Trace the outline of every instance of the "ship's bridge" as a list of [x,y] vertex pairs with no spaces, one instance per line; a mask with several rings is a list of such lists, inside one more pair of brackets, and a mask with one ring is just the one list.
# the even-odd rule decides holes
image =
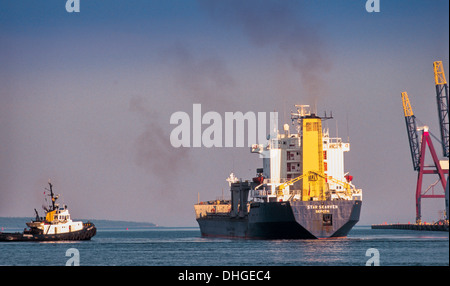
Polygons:
[[71,221],[71,217],[67,208],[67,206],[63,206],[65,207],[58,207],[54,210],[47,213],[46,218],[47,221],[50,222],[59,222],[57,221],[65,222],[69,222]]

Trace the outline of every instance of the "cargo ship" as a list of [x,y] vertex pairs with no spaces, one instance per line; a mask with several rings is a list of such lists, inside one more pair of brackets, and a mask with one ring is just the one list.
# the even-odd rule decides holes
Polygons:
[[35,210],[36,216],[34,220],[25,224],[30,228],[25,228],[23,232],[8,233],[0,232],[0,241],[59,241],[90,240],[96,233],[96,228],[94,224],[90,222],[72,221],[67,205],[60,206],[57,202],[59,195],[54,195],[52,185],[49,181],[49,189],[45,189],[49,192],[50,202],[49,206],[43,206],[45,213],[45,217],[40,217],[36,209]]
[[289,124],[284,125],[283,132],[271,131],[265,144],[252,144],[251,153],[259,154],[262,159],[263,167],[256,169],[257,176],[247,181],[239,179],[232,173],[227,180],[229,184],[231,195],[231,200],[215,200],[199,202],[194,206],[196,217],[202,236],[253,239],[317,239],[345,237],[359,220],[362,203],[362,190],[355,187],[352,182],[353,178],[348,172],[344,172],[344,152],[350,151],[350,144],[343,142],[341,138],[331,138],[328,129],[322,129],[322,121],[333,118],[328,116],[320,117],[310,111],[309,105],[296,105],[296,112],[291,112],[291,120],[296,130],[291,133]]

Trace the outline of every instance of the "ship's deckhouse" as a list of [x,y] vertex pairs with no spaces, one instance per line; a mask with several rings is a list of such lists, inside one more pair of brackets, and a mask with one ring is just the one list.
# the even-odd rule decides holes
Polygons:
[[[338,199],[361,199],[361,190],[357,190],[351,183],[353,177],[344,171],[344,152],[350,151],[350,144],[343,142],[341,138],[330,138],[328,129],[322,130],[321,121],[324,119],[309,113],[309,106],[302,105],[292,118],[297,124],[297,132],[291,133],[289,124],[285,124],[282,133],[278,132],[270,135],[267,144],[256,144],[252,146],[251,152],[260,154],[263,158],[263,166],[260,176],[264,177],[264,185],[252,193],[257,196],[267,196],[267,200],[315,200]],[[306,176],[309,172],[318,173],[317,177]],[[287,184],[282,194],[278,191],[283,184]],[[349,188],[353,189],[353,194],[348,193]],[[295,180],[304,174],[304,178]]]

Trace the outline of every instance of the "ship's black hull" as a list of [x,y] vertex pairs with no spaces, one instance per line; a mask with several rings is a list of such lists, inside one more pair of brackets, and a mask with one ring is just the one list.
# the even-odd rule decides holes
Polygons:
[[94,224],[90,223],[83,224],[83,229],[76,231],[66,233],[52,234],[42,234],[29,232],[17,233],[0,233],[0,241],[12,241],[10,242],[17,241],[69,241],[90,240],[96,233],[96,228]]
[[232,217],[228,214],[210,214],[197,219],[201,230],[202,236],[217,237],[230,237],[254,239],[316,239],[338,237],[345,237],[352,228],[359,220],[361,205],[361,201],[309,201],[287,202],[252,203],[248,215]]

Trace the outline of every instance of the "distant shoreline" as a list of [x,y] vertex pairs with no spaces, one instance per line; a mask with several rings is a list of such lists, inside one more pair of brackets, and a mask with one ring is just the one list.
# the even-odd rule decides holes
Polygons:
[[[140,222],[128,221],[114,220],[92,219],[81,219],[77,218],[73,221],[82,221],[84,222],[89,221],[95,224],[97,228],[101,229],[104,228],[130,228],[128,229],[137,228],[153,228],[162,227],[154,223],[148,222]],[[31,221],[35,217],[0,217],[0,232],[2,228],[6,231],[8,229],[22,229],[27,227],[25,223]]]

